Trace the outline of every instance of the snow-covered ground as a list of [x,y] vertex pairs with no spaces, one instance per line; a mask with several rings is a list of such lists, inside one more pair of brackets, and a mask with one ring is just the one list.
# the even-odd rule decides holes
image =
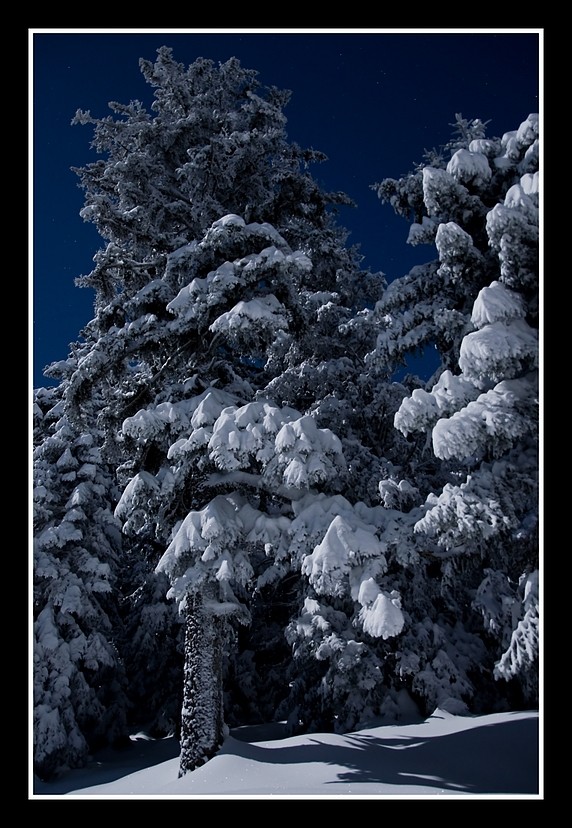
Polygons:
[[130,748],[98,754],[87,768],[70,772],[54,783],[31,782],[30,799],[131,799],[190,798],[229,799],[412,798],[463,798],[543,799],[543,744],[540,712],[524,711],[477,716],[460,716],[438,709],[427,720],[411,724],[375,726],[345,735],[319,734],[282,738],[281,726],[233,729],[218,754],[203,766],[178,779],[178,742],[172,738],[154,741],[141,734],[133,736]]

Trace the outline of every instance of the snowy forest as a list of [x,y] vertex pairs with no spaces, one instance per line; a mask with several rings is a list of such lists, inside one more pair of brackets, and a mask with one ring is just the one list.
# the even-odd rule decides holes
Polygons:
[[[235,58],[219,64],[200,58],[186,68],[164,47],[140,68],[155,97],[150,113],[138,102],[110,103],[111,114],[100,118],[79,110],[72,123],[88,128],[99,159],[75,170],[84,193],[83,219],[94,224],[102,240],[91,271],[76,283],[94,291],[93,316],[66,357],[44,370],[56,384],[33,390],[33,770],[42,781],[85,764],[95,749],[124,743],[135,729],[180,739],[180,776],[212,759],[231,726],[285,721],[290,734],[350,731],[376,717],[393,722],[412,704],[425,716],[437,707],[462,716],[539,706],[540,464],[539,117],[530,112],[504,136],[488,136],[486,122],[457,116],[449,144],[427,152],[406,177],[372,182],[382,208],[395,211],[409,229],[408,244],[427,246],[427,261],[388,284],[383,274],[365,271],[337,216],[348,197],[320,189],[311,171],[325,156],[289,141],[284,111],[291,93],[266,86]],[[428,380],[410,373],[407,358],[429,351],[438,356],[438,368]]]

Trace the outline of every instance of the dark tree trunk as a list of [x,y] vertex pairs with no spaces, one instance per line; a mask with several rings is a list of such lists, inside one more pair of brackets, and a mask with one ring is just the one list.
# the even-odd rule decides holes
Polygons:
[[213,757],[223,740],[222,651],[221,637],[223,620],[211,612],[206,605],[206,596],[201,592],[193,592],[187,596],[183,704],[181,722],[181,749],[179,777],[195,769]]

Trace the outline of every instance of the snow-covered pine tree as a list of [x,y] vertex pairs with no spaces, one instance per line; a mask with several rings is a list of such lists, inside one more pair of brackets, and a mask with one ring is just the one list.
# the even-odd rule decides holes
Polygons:
[[[81,431],[87,421],[98,423],[102,461],[115,469],[123,494],[117,504],[111,486],[106,495],[123,527],[124,560],[131,565],[122,591],[134,598],[124,624],[132,630],[136,619],[150,620],[149,637],[160,613],[144,612],[142,585],[147,581],[149,595],[157,594],[152,579],[174,574],[164,564],[153,577],[152,569],[170,543],[179,549],[181,528],[225,501],[240,496],[262,514],[280,517],[274,488],[257,490],[263,464],[272,459],[247,452],[239,474],[234,466],[228,467],[211,445],[211,430],[230,406],[254,416],[252,405],[264,402],[286,420],[300,423],[302,448],[282,472],[290,489],[322,481],[328,466],[310,447],[323,428],[316,418],[305,418],[311,407],[318,418],[322,396],[331,394],[336,415],[349,405],[334,396],[372,345],[367,336],[353,337],[354,354],[348,359],[348,336],[341,332],[354,313],[379,299],[384,279],[361,271],[355,253],[345,248],[345,233],[336,226],[330,207],[348,200],[339,194],[324,194],[308,172],[308,165],[323,158],[318,152],[302,150],[287,140],[283,110],[289,94],[260,86],[256,76],[233,59],[218,66],[201,58],[187,69],[174,61],[169,49],[160,49],[155,63],[140,61],[143,74],[154,90],[153,116],[138,102],[110,105],[115,116],[98,119],[79,111],[74,121],[94,127],[94,147],[105,157],[77,171],[86,194],[83,217],[94,223],[107,244],[95,257],[95,270],[78,282],[95,290],[95,318],[84,330],[85,344],[68,374],[63,403],[67,418]],[[189,593],[186,654],[188,687],[210,665],[199,657],[199,633],[217,630],[220,599],[210,591],[221,588],[224,607],[246,615],[250,585],[249,556],[220,562],[208,552],[204,591]],[[213,681],[208,720],[199,720],[185,701],[183,722],[195,722],[199,730],[185,735],[185,770],[210,753],[220,737],[219,696]],[[125,641],[122,655],[131,677],[137,674],[139,652]],[[258,539],[256,566],[269,568]],[[196,624],[205,611],[213,617],[213,625]],[[235,601],[228,599],[227,588],[239,591]]]
[[92,749],[110,743],[117,743],[127,737],[127,686],[118,648],[121,624],[115,594],[119,575],[121,549],[120,526],[108,506],[113,480],[101,461],[98,445],[100,437],[96,429],[79,430],[66,418],[61,386],[56,389],[40,389],[35,393],[34,420],[36,447],[34,457],[34,530],[33,581],[34,648],[33,656],[34,771],[45,780],[63,769],[82,766]]
[[[282,712],[303,729],[348,729],[374,716],[395,714],[404,701],[404,689],[414,692],[427,706],[470,697],[473,688],[464,674],[477,666],[484,653],[478,636],[458,628],[441,608],[443,602],[433,562],[431,543],[412,530],[424,515],[423,499],[449,478],[450,469],[424,449],[426,435],[416,438],[388,429],[404,397],[422,382],[408,378],[409,388],[389,380],[406,355],[429,346],[438,347],[443,366],[456,364],[464,324],[473,306],[466,296],[487,282],[492,266],[486,255],[460,247],[459,256],[465,251],[468,263],[463,283],[454,278],[455,261],[429,263],[390,286],[373,310],[364,307],[340,328],[355,343],[368,343],[376,328],[377,347],[365,356],[365,368],[358,376],[354,370],[348,374],[343,393],[324,394],[315,409],[342,439],[345,455],[364,472],[360,481],[353,477],[344,490],[346,497],[310,502],[306,510],[297,503],[289,553],[308,580],[301,613],[287,628],[295,655],[292,672],[292,693]],[[443,186],[438,174],[446,162],[435,156],[435,173],[425,176],[427,192],[432,192],[436,210],[449,211],[476,231],[487,210],[479,196],[456,188],[453,179]],[[424,172],[420,169],[402,182],[385,182],[380,188],[400,210],[414,211],[420,225],[410,234],[411,241],[433,240],[438,226],[423,217]],[[460,137],[443,151],[460,151],[464,141],[483,135],[484,124],[459,122]],[[286,381],[283,375],[272,384],[279,387]],[[435,667],[425,670],[425,659]],[[486,237],[481,228],[479,243]]]
[[[189,512],[181,523],[158,566],[159,571],[167,573],[172,583],[170,594],[187,614],[185,681],[181,743],[181,775],[193,769],[213,755],[223,738],[223,646],[234,634],[225,619],[250,622],[252,595],[279,580],[290,568],[282,537],[290,522],[291,504],[301,493],[336,479],[342,461],[340,441],[328,429],[319,429],[314,419],[289,408],[279,408],[265,399],[240,406],[226,406],[210,427],[197,423],[186,440],[177,441],[171,454],[195,452],[195,462],[207,463],[213,468],[210,485],[228,493],[217,495],[201,509]],[[129,490],[117,508],[129,510]]]
[[[474,618],[480,612],[485,625],[481,633],[488,655],[464,645],[465,659],[457,658],[454,687],[465,702],[479,689],[477,707],[513,703],[537,704],[538,611],[539,589],[538,565],[539,473],[538,439],[539,289],[538,274],[539,156],[539,117],[533,113],[515,130],[495,139],[486,138],[482,122],[458,119],[460,136],[444,156],[434,156],[407,178],[381,184],[378,193],[401,213],[415,217],[408,240],[436,244],[438,260],[393,283],[376,309],[382,329],[372,361],[416,347],[434,343],[442,356],[442,366],[425,388],[420,387],[405,398],[395,418],[395,426],[406,436],[426,435],[443,474],[440,487],[426,490],[425,514],[415,524],[416,538],[427,544],[441,583],[442,618],[456,619],[447,632],[419,618],[418,645],[430,631],[449,645],[479,631]],[[444,646],[430,659],[409,658],[414,688],[432,704],[439,700],[438,687],[451,668],[445,666]],[[492,677],[514,680],[503,689]]]
[[[163,333],[166,343],[184,336],[202,339],[206,349],[190,354],[196,374],[177,384],[177,365],[168,367],[159,403],[141,410],[122,423],[127,456],[133,456],[121,473],[131,479],[115,512],[123,520],[125,533],[164,548],[169,544],[173,530],[192,506],[222,517],[225,544],[232,550],[232,512],[220,499],[209,502],[213,492],[236,487],[237,480],[212,479],[213,471],[229,471],[219,455],[229,454],[232,443],[223,428],[212,434],[221,414],[241,400],[252,398],[253,388],[247,377],[262,367],[261,356],[278,332],[288,327],[289,314],[276,296],[299,282],[299,270],[308,267],[307,256],[293,256],[282,238],[268,225],[248,224],[235,215],[215,223],[200,244],[177,251],[167,266],[186,274],[190,283],[180,290],[169,306],[173,320]],[[216,707],[212,699],[221,688],[224,621],[201,590],[192,590],[182,603],[187,615],[185,702],[183,709],[181,769],[189,770],[211,753],[222,737],[221,696]],[[163,461],[158,469],[140,464],[141,451]],[[212,438],[218,440],[217,465],[204,453]],[[208,340],[218,339],[219,358],[214,360]],[[231,571],[240,570],[239,581],[246,576],[235,560],[229,571],[229,580],[235,579]],[[218,653],[214,663],[203,661],[208,653]],[[241,239],[247,255],[237,257]],[[223,606],[236,610],[239,604],[226,601]],[[210,634],[209,645],[205,645],[201,636]],[[212,591],[212,583],[204,586],[205,593]],[[252,299],[236,301],[241,294]],[[237,356],[234,366],[232,355],[236,349]],[[213,384],[207,384],[210,370]],[[266,289],[257,289],[258,284],[267,285]],[[248,423],[249,413],[242,414]]]
[[[259,396],[256,403],[242,405],[276,366],[285,363],[288,369],[263,390],[280,388],[306,404],[328,393],[342,411],[348,411],[348,391],[343,380],[356,374],[356,365],[349,359],[327,361],[328,334],[333,340],[340,327],[339,316],[346,319],[349,310],[332,312],[334,323],[329,329],[319,317],[312,326],[312,317],[324,305],[324,294],[318,296],[304,288],[304,279],[313,265],[302,252],[293,253],[271,225],[246,224],[238,216],[228,216],[214,224],[200,243],[178,250],[169,260],[191,279],[168,306],[175,319],[165,332],[165,338],[183,331],[189,336],[201,324],[203,342],[218,336],[219,366],[224,366],[225,346],[229,353],[239,352],[242,359],[232,364],[226,355],[226,391],[219,390],[218,384],[203,389],[189,378],[179,402],[162,402],[145,408],[123,421],[123,434],[127,443],[135,442],[127,454],[137,458],[137,445],[153,446],[155,457],[162,454],[166,464],[154,476],[144,469],[133,476],[115,513],[124,521],[125,532],[135,531],[141,536],[151,524],[148,515],[155,515],[153,532],[155,539],[163,533],[165,544],[170,541],[169,528],[184,517],[180,501],[195,505],[202,522],[215,501],[208,502],[209,492],[226,492],[235,497],[233,490],[238,484],[258,509],[260,497],[259,465],[268,462],[277,448],[264,445],[261,439],[267,428],[276,433],[276,417],[304,421],[304,429],[297,439],[310,450],[313,441],[308,436],[316,422],[291,409],[279,409]],[[328,476],[322,462],[314,460],[308,465],[293,457],[287,466],[287,486],[307,487],[313,476],[317,481]],[[210,753],[218,743],[211,732],[205,739],[183,737],[182,769],[185,773],[203,759],[204,745],[210,744]],[[285,498],[284,481],[262,492],[264,510],[281,515],[289,498]],[[207,376],[214,363],[208,352],[194,354],[194,368],[199,376]],[[259,252],[231,260],[229,255],[236,255],[240,238],[253,250],[257,239]],[[212,596],[200,612],[220,625]],[[188,727],[200,727],[194,706],[185,703],[184,710],[189,713]],[[240,406],[241,433],[232,424],[230,413]],[[233,303],[241,291],[256,291],[255,299]],[[338,469],[335,476],[338,490],[348,478],[347,470]],[[196,545],[185,549],[187,570],[196,555]],[[292,353],[302,352],[307,359],[294,370]],[[292,568],[282,563],[275,575],[288,576]],[[170,398],[175,401],[181,393],[179,387],[171,386]],[[189,642],[190,652],[205,652],[205,648]],[[188,628],[196,639],[198,629],[190,619]],[[319,377],[309,393],[308,377]],[[219,531],[227,546],[233,543],[221,529]],[[216,579],[220,563],[216,556],[213,565]],[[296,320],[304,318],[307,323],[296,330]],[[334,354],[341,346],[335,342],[329,347]],[[178,572],[181,562],[165,571]],[[191,688],[197,684],[189,678],[185,686]],[[260,573],[251,582],[260,586]],[[358,443],[355,433],[347,445]],[[284,306],[276,300],[276,296],[283,296]],[[266,586],[275,579],[262,578]],[[317,417],[322,413],[314,402]],[[191,599],[196,610],[198,598]]]
[[[429,347],[437,349],[442,364],[426,387],[416,379],[401,406],[395,405],[395,423],[407,438],[405,445],[385,438],[377,470],[383,508],[335,497],[310,503],[307,510],[297,503],[297,515],[290,528],[292,559],[297,558],[315,593],[307,592],[301,615],[287,629],[295,654],[291,698],[281,711],[304,729],[348,729],[374,715],[398,715],[409,690],[425,713],[442,706],[454,711],[488,709],[528,699],[535,704],[534,666],[524,678],[520,700],[491,678],[516,674],[519,665],[534,665],[538,631],[535,513],[537,506],[537,454],[534,447],[536,392],[526,379],[525,403],[513,389],[498,388],[503,401],[490,399],[490,423],[482,400],[479,411],[469,408],[469,414],[483,417],[479,438],[496,443],[502,428],[502,404],[513,406],[504,431],[525,442],[516,448],[520,466],[495,464],[492,476],[478,456],[470,458],[473,488],[459,495],[459,480],[467,475],[467,457],[432,451],[426,437],[437,419],[469,405],[484,390],[475,379],[478,361],[505,360],[512,350],[515,374],[533,369],[537,358],[538,290],[536,279],[537,229],[537,121],[533,115],[514,133],[488,141],[482,122],[458,120],[459,137],[403,181],[384,181],[379,193],[415,219],[409,241],[436,243],[439,259],[394,282],[373,311],[364,310],[346,325],[356,333],[378,323],[377,349],[367,356],[368,378],[384,376],[410,353]],[[516,538],[504,532],[494,541],[479,513],[498,512],[497,533],[507,510]],[[466,448],[463,427],[442,419],[434,435],[446,433],[459,452]],[[443,501],[449,496],[448,520],[459,524],[455,538],[436,524],[445,519]],[[521,299],[500,291],[499,274],[522,291]],[[387,382],[380,381],[376,396],[386,412],[390,401]],[[481,334],[477,329],[501,320],[509,322],[510,332],[496,325]],[[496,638],[507,648],[495,667],[499,654]],[[367,443],[367,430],[362,428],[360,454]],[[512,494],[497,494],[511,480]],[[475,609],[482,613],[487,629],[485,635]],[[526,541],[519,521],[532,531]],[[530,561],[521,576],[520,568],[529,553]],[[521,519],[513,517],[521,498]],[[503,570],[497,570],[500,557],[507,558]],[[445,494],[433,511],[438,491]],[[522,217],[506,209],[524,209]]]

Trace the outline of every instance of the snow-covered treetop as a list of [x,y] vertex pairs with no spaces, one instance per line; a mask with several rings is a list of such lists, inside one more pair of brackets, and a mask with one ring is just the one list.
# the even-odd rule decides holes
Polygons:
[[[126,105],[115,102],[109,104],[114,116],[97,118],[79,109],[72,123],[91,125],[94,129],[93,147],[105,157],[76,170],[86,194],[83,219],[94,222],[101,236],[113,243],[113,250],[123,249],[123,261],[109,248],[101,253],[94,271],[80,281],[97,289],[99,305],[111,300],[118,290],[127,298],[153,276],[163,257],[203,236],[210,226],[229,215],[243,216],[246,223],[273,224],[296,248],[316,227],[326,231],[332,224],[328,208],[332,204],[350,202],[342,193],[324,194],[306,170],[310,163],[324,161],[325,155],[313,150],[304,150],[287,140],[283,110],[291,93],[262,85],[255,71],[245,69],[235,57],[220,65],[200,57],[187,68],[174,60],[171,48],[158,49],[156,62],[140,60],[141,71],[156,95],[149,114],[138,100]],[[138,263],[137,275],[124,266],[129,261]]]
[[[443,281],[423,284],[427,292],[438,295],[442,309],[434,308],[434,324],[416,308],[414,315],[410,309],[414,282],[421,288],[420,271],[403,280],[396,280],[376,310],[382,322],[377,351],[387,351],[397,332],[406,344],[418,345],[430,329],[438,342],[441,334],[437,321],[447,303],[456,308],[465,307],[464,314],[449,309],[449,316],[456,313],[459,337],[454,364],[444,371],[430,391],[420,388],[404,399],[393,422],[404,435],[417,431],[432,432],[433,446],[437,458],[480,461],[484,456],[498,456],[535,429],[537,397],[535,375],[539,358],[538,333],[534,325],[538,314],[538,235],[539,231],[538,116],[533,113],[513,132],[487,142],[484,135],[474,136],[467,147],[457,147],[446,167],[424,166],[421,177],[424,214],[413,235],[414,240],[431,241],[432,235],[439,255],[439,266],[434,273]],[[395,314],[401,287],[401,300],[409,305]],[[491,208],[491,197],[498,198]]]

